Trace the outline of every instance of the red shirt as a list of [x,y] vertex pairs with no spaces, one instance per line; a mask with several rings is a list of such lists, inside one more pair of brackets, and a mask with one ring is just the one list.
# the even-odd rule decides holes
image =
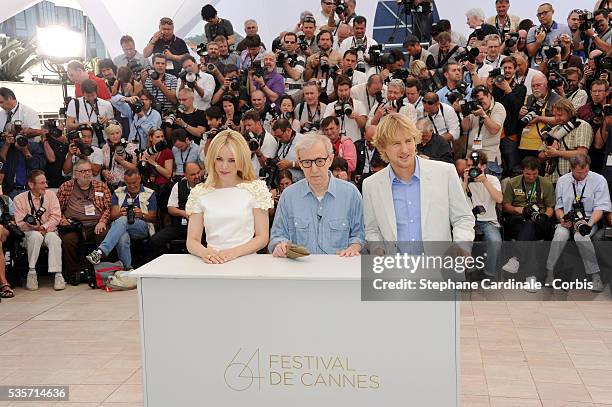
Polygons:
[[[88,72],[89,78],[90,79],[96,82],[97,86],[97,96],[102,99],[106,100],[110,100],[111,96],[109,91],[104,80],[98,77],[92,72]],[[80,83],[75,84],[75,97],[78,98],[82,96],[81,87]]]
[[[156,160],[156,163],[163,167],[165,166],[165,161],[167,160],[171,160],[175,159],[170,149],[166,148],[160,152]],[[158,173],[157,174],[155,178],[155,184],[158,185],[162,185],[168,183],[170,180],[166,178]]]

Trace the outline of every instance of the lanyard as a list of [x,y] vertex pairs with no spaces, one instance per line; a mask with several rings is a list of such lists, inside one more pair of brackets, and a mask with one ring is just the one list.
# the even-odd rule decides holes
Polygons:
[[13,117],[17,114],[18,111],[20,106],[19,101],[14,111],[12,110],[10,110],[7,114],[5,125],[11,122]]
[[95,104],[91,105],[91,112],[89,111],[87,106],[91,104],[84,99],[83,99],[85,111],[89,122],[92,122],[92,116],[95,112],[96,114],[96,121],[98,117],[98,110],[97,99],[95,100]]
[[[484,124],[484,119],[480,118],[479,117],[479,122],[478,133],[475,138],[475,140],[479,140],[478,141],[482,139],[481,134],[482,129]],[[495,101],[493,101],[493,105],[490,108],[486,113],[486,115],[490,117],[490,113],[491,114],[493,110],[495,105]]]
[[288,143],[280,143],[279,148],[280,152],[277,154],[278,158],[285,159],[287,156],[290,150],[292,144],[294,140],[296,134],[294,131]]
[[539,178],[537,178],[535,182],[533,184],[530,191],[528,193],[526,190],[526,185],[523,177],[522,182],[522,188],[524,193],[526,197],[527,203],[529,204],[535,195],[537,199],[537,191],[539,182]]
[[[31,192],[28,192],[28,199],[30,206],[31,210],[31,214],[35,216],[37,220],[41,223],[41,219],[37,216],[37,211],[36,209],[33,201]],[[44,204],[44,195],[41,195],[40,200],[40,207],[38,208],[42,208]]]
[[[445,129],[448,133],[448,127],[446,123],[444,111],[443,106],[441,103],[439,111],[436,115],[436,117],[438,113],[441,113],[443,118]],[[443,134],[439,132],[432,116],[428,115],[429,120],[431,121],[435,131],[437,132],[435,133],[440,135]]]
[[510,31],[511,25],[510,15],[506,15],[504,26],[500,29],[499,22],[499,17],[500,16],[496,15],[495,20],[495,26],[501,37],[503,34],[503,29],[506,27],[508,27],[508,31]]
[[572,183],[575,199],[575,203],[578,204],[582,201],[587,183],[585,182],[580,195],[579,197],[576,190],[576,183]]
[[311,114],[311,112],[309,107],[306,103],[307,112],[308,116],[308,122],[313,123],[314,118],[317,116],[318,116],[320,120],[320,103],[318,103],[315,112]]
[[183,157],[183,151],[180,151],[181,162],[182,168],[183,166],[183,173],[184,171],[184,166],[186,161],[189,157],[189,154],[192,148],[191,145],[187,151],[187,153],[186,157]]
[[141,136],[141,132],[140,132],[142,129],[141,124],[145,122],[149,117],[151,114],[153,109],[151,107],[148,112],[144,114],[142,118],[140,117],[135,113],[134,116],[132,123],[136,132],[135,136],[135,140],[136,138],[138,142],[138,149],[141,150],[141,140],[145,138],[146,136],[146,131],[142,138]]

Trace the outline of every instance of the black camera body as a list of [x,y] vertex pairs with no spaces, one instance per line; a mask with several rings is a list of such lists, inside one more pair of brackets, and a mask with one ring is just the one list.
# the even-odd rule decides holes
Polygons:
[[476,62],[476,58],[479,56],[480,52],[478,48],[476,47],[465,47],[462,52],[458,54],[456,58],[457,62],[470,62],[471,64],[475,64]]
[[53,138],[58,138],[62,136],[62,131],[58,128],[57,121],[52,119],[50,119],[46,121],[44,126],[47,130],[48,131],[48,135]]
[[496,68],[489,72],[489,77],[493,78],[494,82],[499,83],[505,81],[505,77],[502,72],[502,69],[500,68]]
[[77,129],[68,133],[67,138],[70,144],[74,144],[79,150],[83,155],[89,156],[93,154],[93,149],[91,146],[87,146],[81,141],[82,136],[81,131]]
[[136,222],[135,221],[134,200],[130,197],[129,196],[126,200],[127,205],[126,210],[127,223],[129,224],[133,224]]
[[335,0],[335,5],[334,9],[335,13],[339,16],[345,13],[347,9],[347,8],[343,0]]
[[156,71],[152,69],[150,69],[148,70],[149,78],[152,80],[156,80],[160,79],[160,74]]
[[562,50],[560,46],[544,46],[543,48],[542,46],[542,51],[545,56],[547,59],[551,59],[555,57],[556,56],[561,54]]
[[243,137],[244,137],[248,145],[251,152],[253,153],[259,149],[260,147],[260,143],[257,137],[250,131],[243,133]]
[[[519,34],[515,32],[511,32],[513,33],[507,33],[509,36],[509,38],[505,40],[504,44],[505,48],[509,49],[514,47],[518,42],[519,38]],[[504,31],[504,35],[506,34]]]
[[592,12],[588,10],[582,10],[578,12],[579,22],[580,20],[579,30],[583,32],[588,30],[592,28],[595,24],[595,18],[593,12]]
[[195,84],[199,76],[197,73],[194,73],[190,71],[184,70],[182,70],[179,74],[179,79],[181,79],[186,85],[188,87],[192,89],[195,87]]
[[301,51],[304,52],[309,48],[309,45],[305,38],[305,36],[304,34],[300,34],[298,37],[298,45]]
[[37,224],[41,223],[42,216],[46,213],[46,209],[43,207],[41,207],[36,210],[34,214],[28,214],[24,217],[23,221],[32,226],[36,226]]
[[264,164],[259,172],[259,176],[264,179],[265,179],[267,184],[271,187],[276,187],[275,183],[278,177],[279,170],[277,166],[281,158],[275,157],[273,158],[267,158]]
[[334,107],[334,111],[337,117],[351,116],[353,109],[351,105],[348,101],[337,101]]
[[226,130],[229,128],[226,126],[222,126],[218,128],[213,128],[206,132],[202,134],[202,139],[214,139],[215,136],[222,131]]
[[463,99],[466,96],[469,85],[462,81],[457,83],[456,88],[448,92],[445,96],[449,103],[452,104],[459,100]]
[[302,132],[305,133],[307,132],[319,130],[321,124],[319,120],[315,120],[311,123],[312,122],[306,122],[302,127]]
[[203,43],[198,44],[195,51],[200,56],[204,56],[204,57],[208,55],[207,48],[207,44]]
[[573,224],[574,232],[578,232],[580,235],[585,236],[589,235],[591,233],[592,227],[589,223],[586,214],[583,202],[575,202],[572,207],[572,210],[567,213],[562,217],[565,222],[572,222]]
[[541,114],[542,111],[545,105],[545,101],[543,100],[534,100],[534,101],[528,108],[528,112],[524,117],[519,120],[525,125],[529,124],[537,115]]
[[464,117],[468,116],[481,107],[479,103],[476,101],[462,101],[461,106],[461,112]]
[[130,103],[129,105],[131,109],[134,114],[137,114],[142,112],[144,108],[144,103],[140,100],[139,100],[134,103]]
[[523,219],[528,220],[526,221],[531,221],[537,224],[544,224],[548,219],[547,215],[542,211],[539,205],[532,203],[534,204],[529,204],[523,208]]
[[262,77],[262,79],[265,75],[265,71],[264,68],[260,63],[256,62],[254,62],[251,66],[253,72],[253,76],[258,77]]

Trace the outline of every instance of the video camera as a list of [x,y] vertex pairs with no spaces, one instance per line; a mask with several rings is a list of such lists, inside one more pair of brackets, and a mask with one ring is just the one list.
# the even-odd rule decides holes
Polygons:
[[585,211],[583,202],[575,202],[572,206],[572,210],[567,213],[562,217],[565,222],[572,222],[573,224],[574,232],[578,232],[581,236],[586,236],[590,234],[592,229],[588,222],[588,218]]

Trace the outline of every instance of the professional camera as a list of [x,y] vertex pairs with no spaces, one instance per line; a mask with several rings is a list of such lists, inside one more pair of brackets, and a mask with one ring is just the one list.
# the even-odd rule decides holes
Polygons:
[[194,88],[199,75],[190,71],[184,70],[179,73],[179,77],[187,86],[188,87],[192,89]]
[[278,177],[278,173],[279,171],[277,165],[281,160],[277,157],[272,158],[267,158],[264,164],[261,168],[259,172],[259,177],[265,179],[267,184],[271,187],[276,187],[275,183]]
[[403,68],[401,69],[397,69],[390,75],[392,80],[393,79],[398,79],[404,81],[406,81],[410,75],[410,73],[407,68]]
[[406,11],[410,13],[430,14],[432,11],[432,7],[431,2],[425,1],[417,5],[415,4],[414,0],[396,0],[397,6],[404,6]]
[[129,105],[131,109],[134,114],[137,114],[142,112],[144,108],[144,103],[140,100],[135,101],[137,102],[131,103]]
[[466,96],[468,88],[468,84],[464,82],[458,82],[456,86],[456,88],[451,91],[448,92],[445,96],[449,103],[452,104],[459,100],[463,99]]
[[382,94],[382,91],[377,91],[374,96],[376,101],[378,104],[382,104],[384,101],[385,100]]
[[477,101],[467,101],[463,100],[461,103],[461,112],[464,118],[471,114],[475,111],[482,107],[480,105]]
[[36,210],[34,214],[28,214],[24,217],[23,221],[32,226],[35,226],[41,222],[42,217],[46,211],[45,207],[41,207]]
[[349,116],[353,113],[353,109],[351,105],[348,101],[337,101],[334,107],[334,111],[337,117],[340,117]]
[[336,0],[335,3],[335,13],[339,16],[345,13],[347,9],[346,5],[345,5],[343,0]]
[[124,156],[125,159],[129,161],[133,158],[133,156],[127,152],[128,141],[124,138],[121,138],[119,143],[114,146],[114,153],[121,156]]
[[565,222],[572,222],[573,224],[574,231],[579,233],[580,235],[585,236],[589,235],[591,233],[592,227],[588,222],[588,218],[585,211],[583,202],[573,203],[572,210],[567,213],[562,217]]
[[504,44],[505,48],[509,49],[514,47],[518,42],[519,38],[519,34],[515,32],[511,32],[513,33],[508,33],[509,37],[509,38],[505,40]]
[[544,54],[547,59],[551,59],[558,55],[560,55],[562,50],[560,46],[543,46],[542,49],[543,54]]
[[472,207],[472,212],[476,219],[480,215],[486,213],[486,211],[485,207],[481,205],[478,205],[473,208]]
[[545,141],[548,146],[552,145],[554,141],[561,141],[565,137],[572,131],[578,127],[582,123],[576,117],[572,117],[569,121],[563,124],[558,125],[551,129],[550,126],[544,128],[541,134],[541,138]]
[[218,128],[213,128],[206,132],[202,134],[202,139],[213,139],[216,135],[222,131],[227,129],[229,127],[225,126],[222,126]]
[[5,204],[3,199],[1,197],[0,200],[3,202],[2,207],[2,213],[0,216],[0,223],[4,228],[8,230],[10,235],[15,239],[19,240],[25,237],[25,233],[17,226],[12,222],[12,218],[8,211],[8,205]]
[[172,127],[177,117],[177,111],[173,109],[170,109],[166,111],[162,121],[162,127]]
[[611,116],[612,114],[612,105],[605,105],[603,108],[603,116]]
[[549,28],[545,27],[547,26],[541,25],[535,29],[535,36],[537,36],[541,33],[543,32],[543,33],[547,34],[551,32],[551,28]]
[[154,69],[150,69],[148,70],[149,78],[152,80],[156,80],[160,79],[160,74],[156,71]]
[[302,132],[305,133],[312,131],[320,130],[319,129],[321,124],[319,120],[315,120],[311,123],[312,122],[306,122],[302,127]]
[[145,151],[148,155],[153,155],[160,152],[169,147],[168,143],[164,140],[163,140],[147,148]]
[[129,224],[133,224],[136,222],[135,221],[134,200],[130,197],[129,196],[126,200],[127,207],[126,210],[127,223]]
[[304,52],[309,48],[309,46],[308,42],[307,42],[304,34],[300,34],[298,37],[298,45],[301,51]]
[[243,133],[243,136],[247,142],[249,148],[252,153],[256,151],[260,148],[260,143],[256,136],[250,131]]
[[476,62],[476,58],[479,56],[480,52],[478,48],[476,47],[467,47],[462,50],[463,51],[458,54],[456,58],[458,63],[459,62],[470,62],[471,64],[475,64]]
[[265,70],[263,66],[259,63],[252,63],[251,66],[253,72],[253,76],[258,77],[264,77],[265,75]]
[[580,22],[579,30],[583,32],[593,28],[593,27],[595,23],[595,18],[593,12],[592,12],[588,10],[579,10],[578,15]]
[[599,78],[600,74],[608,70],[612,70],[612,57],[605,54],[601,54],[593,59],[595,63],[596,73],[593,77]]
[[552,72],[549,74],[548,83],[548,88],[551,89],[555,89],[561,86],[564,86],[568,84],[567,80],[561,73],[557,71],[558,72]]
[[494,82],[499,84],[505,81],[505,77],[502,72],[501,68],[496,68],[489,72],[489,77],[492,77],[494,81]]
[[[329,74],[330,68],[329,61],[328,59],[326,60],[320,59],[320,68],[323,74]],[[328,57],[328,55],[325,55],[321,54],[319,58],[322,56],[326,56]]]
[[15,120],[13,123],[13,133],[15,136],[15,142],[18,146],[22,147],[26,147],[28,144],[28,138],[24,135],[22,133],[23,129],[21,120]]
[[475,182],[477,177],[479,177],[483,172],[478,166],[479,160],[479,156],[477,151],[472,151],[470,154],[470,160],[471,158],[473,164],[471,165],[473,166],[468,169],[468,182]]
[[528,112],[524,117],[519,120],[525,125],[529,124],[535,117],[541,113],[545,105],[545,101],[543,100],[535,100],[528,108]]
[[69,132],[67,138],[70,144],[74,144],[83,155],[88,156],[93,155],[93,148],[84,144],[81,139],[82,137],[81,131],[77,129]]
[[58,128],[57,121],[52,119],[50,119],[45,122],[44,128],[46,128],[49,136],[54,138],[58,138],[62,136],[62,131]]
[[63,234],[72,233],[82,234],[83,229],[83,225],[81,221],[71,218],[69,220],[68,218],[69,224],[67,225],[60,225],[58,226],[58,230],[63,236]]
[[376,44],[378,45],[373,45],[369,47],[368,52],[370,59],[370,66],[377,66],[384,69],[387,65],[393,64],[397,61],[395,55],[389,52],[383,52],[383,44]]
[[208,54],[207,50],[207,46],[205,43],[201,43],[197,45],[196,49],[196,53],[200,56],[207,56]]
[[128,62],[126,66],[130,69],[133,75],[139,75],[143,68],[139,61],[137,60],[132,60]]
[[538,205],[534,203],[535,204],[530,204],[524,207],[522,212],[523,218],[528,221],[531,221],[537,224],[544,224],[548,219],[547,215],[544,213]]
[[439,27],[437,22],[435,22],[431,24],[431,28],[430,30],[432,38],[435,37],[444,31]]
[[104,125],[98,122],[96,122],[91,124],[91,126],[97,139],[99,143],[98,145],[101,146],[105,143],[104,132]]

